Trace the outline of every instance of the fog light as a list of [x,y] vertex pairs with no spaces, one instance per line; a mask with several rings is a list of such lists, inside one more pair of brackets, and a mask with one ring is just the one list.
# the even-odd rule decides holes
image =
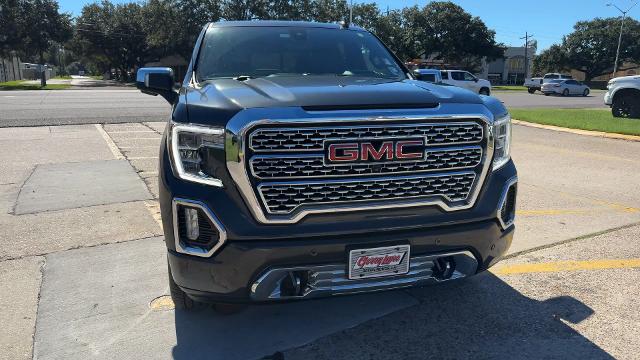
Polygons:
[[193,208],[189,208],[185,207],[184,209],[185,213],[185,219],[186,235],[189,240],[197,240],[199,236],[198,210]]

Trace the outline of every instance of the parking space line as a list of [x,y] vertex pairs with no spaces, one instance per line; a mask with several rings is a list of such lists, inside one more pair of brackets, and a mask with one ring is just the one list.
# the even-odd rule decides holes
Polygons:
[[610,204],[602,203],[604,207],[600,208],[584,209],[548,209],[526,210],[517,210],[516,214],[520,216],[542,216],[565,215],[583,215],[594,214],[604,212],[617,212],[632,213],[639,212],[640,209],[631,207],[627,207],[619,205]]
[[592,270],[618,269],[629,268],[640,268],[640,257],[633,259],[613,259],[591,260],[575,261],[571,260],[565,261],[540,263],[505,265],[499,265],[490,271],[497,275],[512,275],[517,274],[540,273]]
[[95,124],[95,126],[98,131],[106,142],[110,150],[116,159],[119,160],[125,159],[125,158],[121,151],[120,151],[115,143],[109,135],[104,129],[102,124]]

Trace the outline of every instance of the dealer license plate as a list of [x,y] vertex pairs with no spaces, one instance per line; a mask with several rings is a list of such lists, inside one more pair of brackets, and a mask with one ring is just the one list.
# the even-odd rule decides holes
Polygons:
[[397,246],[383,247],[364,249],[351,250],[349,253],[349,278],[354,280],[367,278],[399,275],[408,273],[409,269],[410,255],[410,245],[399,245]]

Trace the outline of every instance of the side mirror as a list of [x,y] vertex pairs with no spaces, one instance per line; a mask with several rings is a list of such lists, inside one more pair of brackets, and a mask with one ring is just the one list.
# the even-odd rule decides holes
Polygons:
[[422,74],[418,73],[420,72],[415,71],[414,73],[413,71],[413,75],[416,80],[423,80]]
[[478,83],[477,82],[480,80],[478,78],[474,78],[474,82]]
[[148,68],[142,68],[138,69],[136,77],[136,87],[143,93],[155,96],[159,95],[165,98],[169,103],[173,104],[177,99],[178,95],[174,88],[174,76],[172,68],[156,67],[150,67]]

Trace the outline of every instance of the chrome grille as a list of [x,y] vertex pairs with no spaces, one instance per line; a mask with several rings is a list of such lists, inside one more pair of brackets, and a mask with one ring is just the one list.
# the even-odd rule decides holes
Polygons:
[[302,183],[284,183],[262,184],[258,186],[258,190],[268,211],[273,214],[290,213],[302,205],[312,205],[328,203],[404,199],[420,197],[441,196],[450,201],[457,201],[466,199],[476,176],[474,172],[445,175],[434,175],[358,180],[348,180]]
[[249,137],[249,148],[256,152],[285,151],[322,151],[324,139],[353,139],[376,138],[405,137],[424,137],[427,145],[478,143],[483,139],[483,126],[475,122],[459,122],[457,123],[403,124],[399,125],[339,126],[320,128],[316,127],[292,128],[263,128],[254,130]]
[[478,166],[482,159],[482,148],[478,146],[426,149],[425,161],[400,161],[388,163],[355,163],[346,165],[342,164],[324,164],[324,154],[303,154],[274,156],[270,155],[256,155],[250,159],[250,166],[252,174],[258,179],[279,179],[309,177],[359,176],[372,174],[411,173],[440,170],[450,170],[468,168]]
[[[406,117],[359,119],[347,120],[338,118],[246,121],[240,119],[227,125],[227,131],[235,135],[228,144],[227,165],[230,173],[257,220],[263,223],[295,223],[310,213],[373,209],[377,208],[436,205],[447,211],[469,208],[473,206],[490,165],[493,154],[493,144],[489,136],[487,118],[480,115],[466,117],[444,116],[440,118]],[[376,161],[374,156],[368,162],[359,158],[353,162],[330,162],[325,145],[344,142],[381,145],[383,141],[422,140],[425,156],[420,159],[398,159],[394,156]]]

